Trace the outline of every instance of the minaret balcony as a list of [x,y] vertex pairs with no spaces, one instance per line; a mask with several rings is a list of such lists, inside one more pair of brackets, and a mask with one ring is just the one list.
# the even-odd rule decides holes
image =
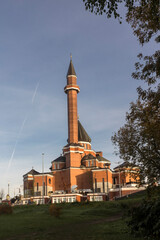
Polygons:
[[79,94],[80,90],[80,89],[78,85],[66,85],[64,89],[65,94],[66,93],[70,90],[76,90]]

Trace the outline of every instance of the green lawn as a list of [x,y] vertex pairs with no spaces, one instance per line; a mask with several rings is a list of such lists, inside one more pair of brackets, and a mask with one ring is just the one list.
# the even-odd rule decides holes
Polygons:
[[[55,218],[54,216],[50,216],[49,211],[49,205],[38,206],[34,205],[22,206],[18,206],[14,207],[12,215],[0,215],[0,240],[13,240],[38,239],[42,240],[59,239],[92,239],[98,240],[102,239],[117,240],[130,240],[135,239],[130,233],[126,223],[128,217],[126,216],[127,208],[138,203],[142,197],[140,196],[136,197],[136,198],[112,202],[98,202],[86,204],[80,204],[76,203],[72,204],[61,204],[62,210],[60,218]],[[143,238],[136,238],[137,240],[141,240]]]

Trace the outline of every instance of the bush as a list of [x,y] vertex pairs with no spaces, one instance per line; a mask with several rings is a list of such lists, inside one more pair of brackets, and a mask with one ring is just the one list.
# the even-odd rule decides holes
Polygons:
[[49,211],[50,215],[55,216],[57,218],[59,218],[60,217],[62,208],[59,206],[55,204],[51,204],[49,208]]
[[160,198],[159,198],[148,201],[144,201],[140,206],[136,207],[133,208],[131,214],[131,220],[129,221],[129,225],[131,228],[132,233],[135,233],[139,235],[139,234],[147,238],[147,239],[158,240],[160,239]]
[[0,215],[5,214],[12,214],[13,210],[11,206],[6,204],[2,204],[1,206],[0,204]]

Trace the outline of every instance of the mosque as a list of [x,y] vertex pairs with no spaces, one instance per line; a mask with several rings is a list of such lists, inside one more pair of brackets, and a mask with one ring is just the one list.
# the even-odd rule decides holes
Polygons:
[[91,144],[91,139],[79,120],[77,110],[77,94],[81,91],[77,83],[77,77],[71,58],[66,78],[67,78],[67,83],[63,90],[67,96],[68,120],[68,138],[67,143],[62,150],[63,154],[51,162],[50,172],[40,173],[33,169],[24,175],[23,174],[24,192],[24,203],[29,199],[38,203],[43,201],[48,202],[49,200],[53,203],[66,202],[83,201],[87,199],[89,201],[97,201],[110,200],[142,190],[139,186],[139,182],[138,173],[139,169],[135,166],[131,166],[130,164],[123,163],[112,170],[110,167],[111,163],[108,159],[104,157],[102,151],[93,151]]

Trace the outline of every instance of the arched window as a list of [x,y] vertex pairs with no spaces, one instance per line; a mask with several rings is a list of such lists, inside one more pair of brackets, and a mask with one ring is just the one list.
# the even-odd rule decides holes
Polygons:
[[49,179],[49,184],[51,184],[51,179]]

